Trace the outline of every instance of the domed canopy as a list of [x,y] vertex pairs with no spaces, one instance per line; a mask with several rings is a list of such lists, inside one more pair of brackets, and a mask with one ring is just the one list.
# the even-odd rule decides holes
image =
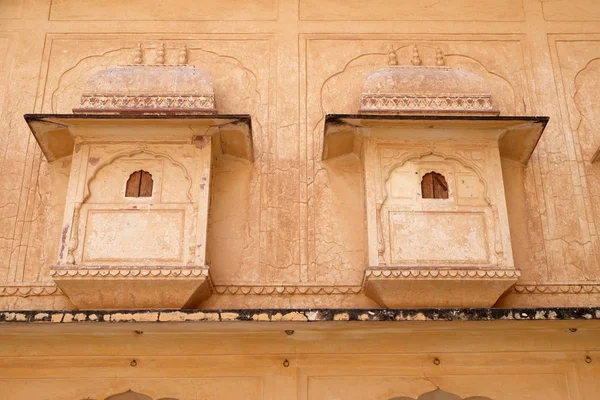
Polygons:
[[208,73],[193,66],[185,65],[159,65],[137,65],[119,66],[98,72],[91,76],[86,83],[79,108],[73,109],[73,113],[116,113],[171,114],[202,113],[215,113],[214,94],[211,77]]
[[375,71],[364,80],[360,113],[421,114],[452,115],[462,114],[479,115],[499,115],[498,110],[494,107],[489,89],[484,79],[477,75],[469,72],[444,66],[400,66],[392,65]]

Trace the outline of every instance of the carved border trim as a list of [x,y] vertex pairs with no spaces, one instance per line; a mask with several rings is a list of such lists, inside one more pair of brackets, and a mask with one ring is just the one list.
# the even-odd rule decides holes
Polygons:
[[450,112],[483,112],[498,115],[498,110],[493,106],[491,95],[466,95],[462,96],[452,95],[425,95],[403,94],[367,93],[363,93],[361,99],[361,112],[374,111],[413,111]]
[[362,286],[324,286],[302,285],[268,285],[264,286],[254,285],[214,285],[215,294],[234,295],[346,295],[359,294],[363,290]]
[[13,286],[0,286],[0,297],[23,297],[23,298],[35,296],[64,296],[63,292],[55,285],[51,285],[45,286],[41,285],[37,286],[20,286],[17,285]]
[[511,289],[511,293],[518,294],[600,294],[600,283],[580,283],[574,284],[570,283],[568,284],[517,284]]
[[[217,285],[213,287],[214,294],[225,295],[346,295],[360,294],[363,290],[363,286],[310,286],[294,285],[272,286],[228,285]],[[515,295],[528,294],[557,295],[564,294],[584,295],[589,294],[600,294],[600,283],[579,283],[575,284],[517,284],[510,289],[510,293]],[[0,297],[9,297],[64,296],[63,292],[55,285],[8,285],[0,287]]]
[[124,111],[150,111],[154,110],[171,111],[183,110],[189,112],[194,111],[215,112],[215,102],[214,95],[210,94],[202,95],[185,95],[181,96],[171,95],[142,95],[138,96],[118,95],[103,95],[83,94],[81,98],[79,107],[73,110],[74,113],[88,112],[92,111],[97,112]]
[[177,278],[183,279],[197,277],[209,278],[209,269],[206,267],[180,267],[146,268],[142,267],[136,268],[128,267],[124,268],[114,267],[51,267],[51,274],[52,278],[57,279],[65,278],[84,279],[95,278],[104,279],[128,277],[131,278],[154,278],[158,277]]
[[365,271],[365,279],[371,278],[412,279],[469,279],[515,279],[519,278],[521,274],[519,270],[495,269],[475,269],[453,268],[448,269],[432,268],[376,268],[367,268]]

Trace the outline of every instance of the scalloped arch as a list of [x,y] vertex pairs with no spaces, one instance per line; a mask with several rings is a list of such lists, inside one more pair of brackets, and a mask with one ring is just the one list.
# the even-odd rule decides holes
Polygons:
[[193,203],[191,192],[192,186],[192,179],[187,170],[181,163],[175,160],[171,156],[143,148],[134,150],[135,151],[122,152],[116,155],[109,160],[103,163],[95,170],[93,175],[86,181],[86,193],[81,203],[84,204],[89,198],[91,194],[91,186],[99,172],[119,159],[126,158],[145,153],[151,155],[156,158],[163,158],[170,162],[182,171],[188,183],[187,197],[190,203]]
[[382,175],[385,176],[384,184],[384,188],[386,192],[383,204],[388,200],[387,184],[393,171],[398,168],[403,166],[408,162],[416,159],[420,159],[430,155],[441,157],[445,160],[454,160],[467,168],[473,170],[478,177],[484,189],[483,196],[486,202],[490,205],[492,204],[491,200],[488,195],[488,187],[487,183],[483,177],[483,174],[479,167],[458,155],[449,155],[431,150],[429,151],[418,154],[410,154],[404,156],[398,161],[385,168]]

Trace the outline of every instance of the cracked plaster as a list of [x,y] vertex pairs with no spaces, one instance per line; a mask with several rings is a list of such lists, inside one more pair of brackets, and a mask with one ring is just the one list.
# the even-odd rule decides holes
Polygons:
[[[393,45],[402,60],[409,56],[413,42],[422,46],[423,58],[433,58],[436,45],[442,48],[450,65],[480,74],[490,83],[503,115],[549,114],[552,121],[527,169],[503,163],[515,262],[522,270],[522,282],[541,288],[535,292],[512,290],[502,300],[501,305],[577,305],[597,301],[596,294],[576,289],[581,283],[598,284],[598,264],[596,165],[587,165],[596,117],[590,106],[598,91],[587,83],[595,80],[598,68],[594,62],[597,36],[551,37],[553,46],[545,52],[546,42],[525,35],[500,33],[490,26],[471,31],[445,19],[482,17],[495,23],[526,21],[533,26],[543,20],[565,21],[595,20],[597,13],[588,0],[571,1],[567,11],[563,0],[523,3],[511,0],[500,9],[496,2],[486,1],[452,18],[445,1],[421,8],[407,2],[390,14],[381,5],[355,14],[360,8],[303,0],[280,15],[267,0],[254,11],[260,21],[281,19],[272,29],[301,34],[277,38],[258,29],[250,34],[237,31],[230,36],[193,26],[190,34],[120,33],[103,24],[99,34],[69,31],[74,19],[151,18],[159,33],[177,14],[182,21],[200,18],[219,26],[215,7],[201,14],[170,8],[162,15],[150,6],[142,14],[108,13],[109,5],[91,7],[82,15],[73,1],[53,2],[49,11],[36,2],[17,1],[1,13],[13,28],[0,35],[2,89],[0,151],[0,283],[5,287],[20,285],[34,287],[50,283],[48,266],[54,263],[69,162],[48,164],[42,159],[20,116],[27,112],[67,112],[78,102],[82,82],[94,72],[127,60],[131,49],[141,41],[152,54],[161,38],[174,47],[187,42],[191,52],[191,62],[206,67],[214,78],[219,110],[251,113],[255,126],[255,164],[250,168],[220,157],[213,173],[223,181],[216,191],[210,223],[209,255],[215,268],[216,285],[233,289],[283,284],[304,288],[316,285],[359,286],[366,252],[362,230],[364,210],[355,190],[362,178],[356,160],[350,158],[326,167],[320,161],[322,119],[326,113],[356,111],[360,97],[358,91],[364,75],[384,65],[388,45]],[[276,293],[273,301],[281,306],[319,305],[323,306],[350,305],[367,307],[373,304],[361,294],[336,295]],[[2,296],[0,302],[12,308],[34,308],[36,303],[69,308],[69,301],[61,296]],[[30,25],[38,18],[63,21],[67,33],[58,33],[41,26],[38,33],[22,31],[17,23],[27,9]],[[343,25],[348,17],[368,23],[409,18],[405,32],[377,22],[368,34],[348,31]],[[223,293],[206,303],[206,307],[236,306],[241,296]],[[286,19],[329,25],[327,34],[307,28],[301,31]],[[553,284],[571,285],[573,289],[561,294],[542,289]],[[431,24],[426,33],[416,30],[411,18]],[[263,295],[247,295],[249,304],[266,305]],[[29,54],[14,51],[19,48],[30,48]],[[440,34],[446,25],[453,35]],[[233,203],[245,205],[228,211]]]

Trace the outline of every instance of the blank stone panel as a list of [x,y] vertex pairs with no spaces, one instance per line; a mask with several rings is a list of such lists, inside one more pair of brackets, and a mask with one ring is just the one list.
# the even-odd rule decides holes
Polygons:
[[466,0],[409,1],[387,0],[370,1],[354,0],[337,1],[331,0],[300,0],[300,20],[307,20],[407,20],[429,20],[484,21],[522,21],[524,17],[522,0],[505,0],[501,2],[494,0],[482,0],[478,1]]
[[277,0],[255,0],[251,2],[244,0],[223,0],[216,2],[180,0],[171,0],[167,2],[160,0],[105,0],[101,1],[91,0],[53,0],[50,14],[50,20],[138,20],[164,21],[175,20],[214,20],[218,21],[229,20],[277,20]]
[[22,17],[23,11],[23,4],[24,0],[0,0],[0,19],[18,19]]
[[596,21],[600,20],[600,8],[597,0],[553,0],[551,1],[542,1],[542,3],[544,18],[549,21]]
[[[485,214],[476,212],[468,213],[436,212],[390,212],[389,216],[391,256],[392,264],[415,264],[424,265],[442,263],[446,265],[487,263],[489,262],[486,219]],[[435,226],[435,231],[430,227]]]
[[[185,219],[185,210],[151,210],[137,210],[120,211],[90,210],[87,220],[83,260],[85,262],[132,262],[148,260],[157,261],[176,261],[183,262],[182,246],[184,241],[183,230]],[[106,229],[109,225],[112,229]],[[116,242],[120,246],[115,246]]]

